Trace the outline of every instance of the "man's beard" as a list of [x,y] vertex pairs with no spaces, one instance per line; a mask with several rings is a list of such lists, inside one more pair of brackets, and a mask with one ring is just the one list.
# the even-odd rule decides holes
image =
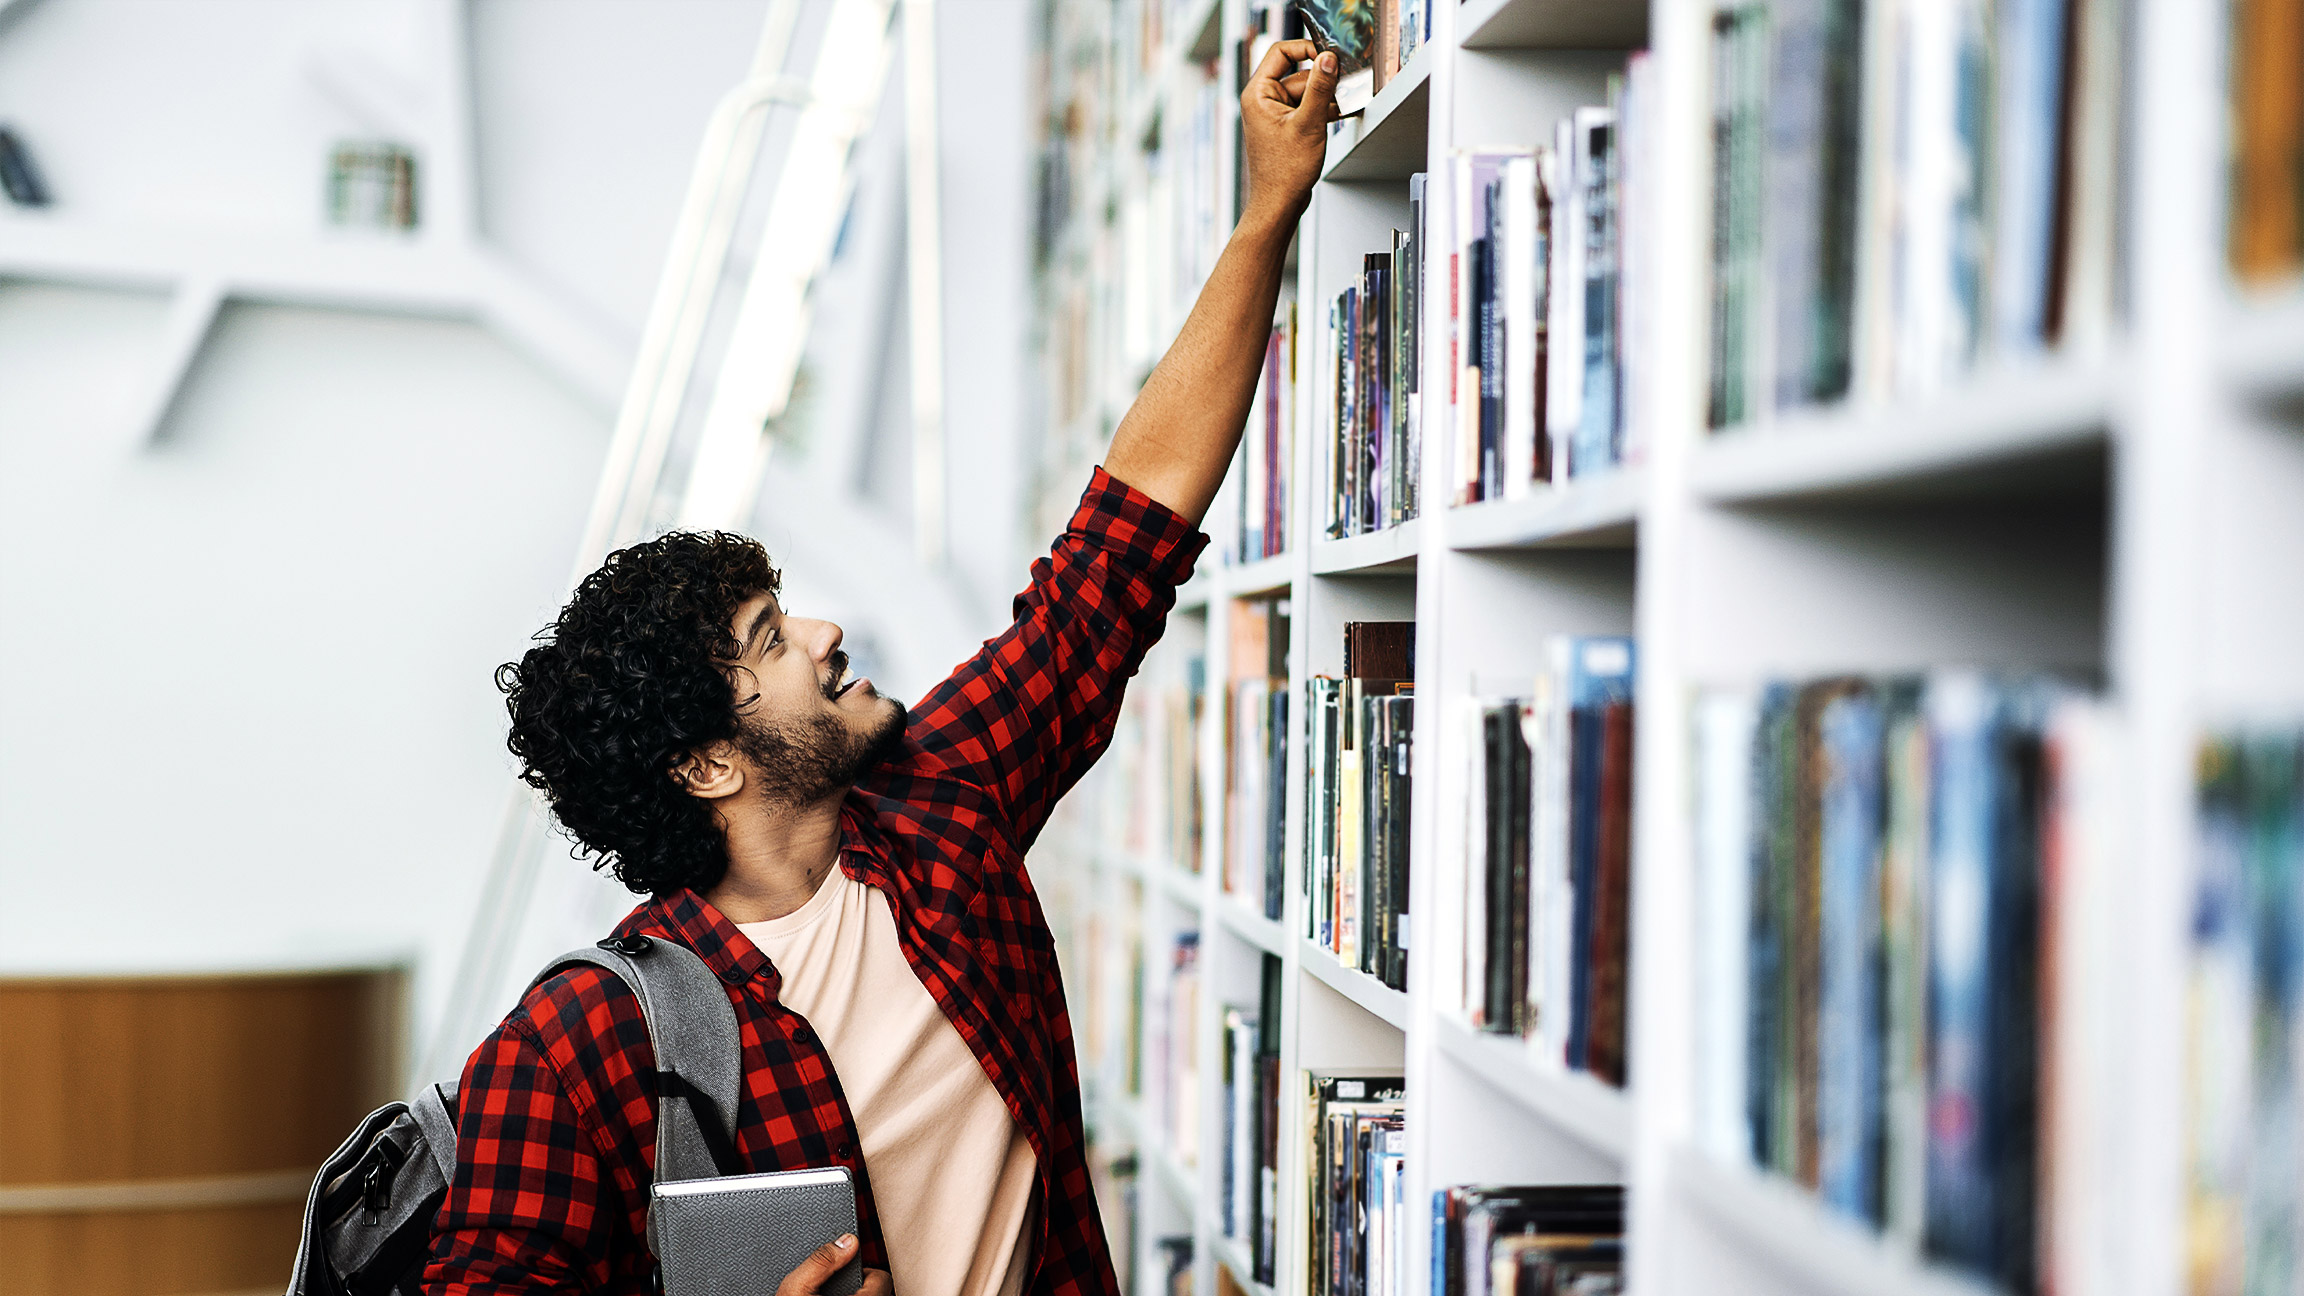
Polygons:
[[849,728],[837,714],[819,713],[797,722],[749,716],[741,724],[736,743],[759,771],[762,795],[772,802],[790,805],[807,805],[838,794],[854,784],[863,773],[889,755],[900,742],[907,716],[904,706],[893,699],[885,699],[890,705],[868,730],[859,732]]

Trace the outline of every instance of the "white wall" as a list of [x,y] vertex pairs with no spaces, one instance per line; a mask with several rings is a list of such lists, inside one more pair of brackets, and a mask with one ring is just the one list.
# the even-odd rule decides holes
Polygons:
[[[275,953],[408,947],[424,957],[421,1017],[439,1004],[511,788],[500,701],[489,678],[558,607],[611,414],[584,402],[475,325],[240,303],[227,309],[158,444],[134,444],[126,422],[158,352],[164,298],[83,287],[0,284],[0,967],[49,962],[91,944],[98,962],[261,962]],[[900,129],[862,184],[881,206],[880,229],[826,279],[826,318],[855,323],[821,375],[873,399],[832,400],[877,438],[828,479],[797,458],[774,470],[806,510],[763,508],[759,528],[814,609],[850,618],[912,695],[1002,622],[1034,549],[1017,544],[1029,300],[1029,0],[958,0],[939,6],[952,567],[936,574],[910,566]],[[123,232],[185,226],[298,241],[343,236],[320,223],[325,150],[341,137],[396,133],[428,160],[455,155],[441,21],[454,7],[425,0],[22,0],[0,20],[0,117],[27,139],[58,200],[42,220]],[[763,0],[469,0],[476,230],[601,336],[637,338],[710,107],[744,73],[759,35]],[[557,897],[591,890],[556,850]]]
[[485,862],[508,782],[501,703],[489,675],[556,606],[606,435],[601,421],[472,326],[265,306],[228,311],[163,445],[125,448],[112,433],[120,394],[160,323],[156,299],[83,289],[16,285],[0,294],[0,576],[0,937],[15,962],[38,962],[38,951],[85,943],[130,962],[213,961],[220,946],[260,963],[266,950],[399,944],[446,953]]

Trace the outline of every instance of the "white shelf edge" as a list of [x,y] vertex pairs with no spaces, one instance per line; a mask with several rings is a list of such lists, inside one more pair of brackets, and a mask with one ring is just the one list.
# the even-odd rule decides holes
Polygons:
[[[1647,4],[1642,0],[1615,0],[1611,3],[1599,3],[1594,0],[1465,0],[1457,21],[1460,47],[1473,50],[1553,48],[1564,49],[1636,47],[1648,40]],[[1591,13],[1604,10],[1637,17],[1620,17],[1614,22],[1592,20]],[[1512,27],[1534,27],[1534,31],[1509,32]]]
[[220,301],[250,301],[472,320],[540,362],[577,394],[604,410],[616,410],[638,340],[615,336],[563,307],[554,293],[488,243],[456,240],[437,231],[408,235],[334,230],[311,234],[206,230],[188,227],[99,224],[55,216],[0,213],[0,276],[45,282],[86,283],[144,288],[200,284]]
[[[1382,139],[1388,143],[1399,128],[1393,123],[1412,102],[1422,99],[1428,119],[1430,80],[1435,59],[1429,46],[1420,46],[1400,72],[1389,80],[1356,119],[1346,119],[1349,130],[1332,133],[1321,173],[1322,181],[1380,179],[1390,176],[1396,168],[1372,160],[1372,142]],[[1421,169],[1428,150],[1423,131],[1416,134],[1417,164],[1398,174],[1403,177]]]
[[1218,1232],[1212,1236],[1212,1246],[1218,1262],[1224,1266],[1239,1285],[1253,1296],[1272,1296],[1272,1286],[1254,1281],[1252,1259],[1237,1239]]
[[1137,1149],[1140,1161],[1149,1160],[1154,1163],[1156,1176],[1161,1179],[1173,1197],[1185,1207],[1187,1216],[1197,1216],[1198,1192],[1193,1169],[1185,1165],[1167,1141],[1169,1134],[1168,1130],[1145,1131],[1140,1128]]
[[1230,597],[1243,597],[1285,591],[1292,585],[1293,554],[1285,552],[1274,556],[1219,568],[1226,595]]
[[1444,523],[1447,547],[1456,551],[1484,551],[1545,547],[1572,547],[1580,542],[1605,544],[1603,537],[1637,527],[1646,480],[1643,471],[1635,465],[1557,487],[1545,486],[1522,498],[1485,501],[1449,509]]
[[1175,610],[1182,612],[1196,611],[1206,608],[1214,596],[1216,580],[1210,569],[1203,568],[1195,572],[1192,578],[1177,588]]
[[1693,1148],[1675,1149],[1669,1171],[1678,1194],[1704,1213],[1721,1233],[1738,1241],[1767,1263],[1795,1277],[1799,1286],[1821,1292],[1862,1292],[1869,1296],[1994,1296],[1996,1290],[1986,1283],[1923,1262],[1899,1252],[1864,1227],[1829,1210],[1802,1189],[1751,1169],[1725,1167]]
[[2227,309],[2222,354],[2226,379],[2243,398],[2264,402],[2293,402],[2304,398],[2304,287],[2288,291],[2235,299]]
[[1312,550],[1312,572],[1319,575],[1385,574],[1391,569],[1403,574],[1412,569],[1421,549],[1421,518],[1412,518],[1396,526],[1347,538],[1314,540]]
[[1364,1010],[1398,1030],[1407,1031],[1410,1014],[1407,994],[1387,987],[1372,975],[1345,966],[1325,948],[1307,938],[1299,937],[1299,962],[1307,972]]
[[1277,957],[1283,957],[1287,942],[1284,928],[1279,921],[1267,918],[1254,910],[1240,897],[1230,892],[1220,891],[1215,906],[1218,921],[1244,940]]
[[1939,395],[1876,407],[1809,411],[1715,433],[1691,457],[1689,478],[1696,496],[1716,502],[1750,502],[1861,493],[2004,464],[2105,442],[2114,413],[2120,368],[2108,360],[2053,359],[1985,371]]
[[1544,1065],[1523,1040],[1481,1033],[1451,1016],[1434,1016],[1434,1037],[1442,1052],[1547,1123],[1597,1151],[1623,1162],[1631,1156],[1633,1115],[1631,1096],[1590,1076]]
[[1173,901],[1197,915],[1201,906],[1201,876],[1183,870],[1172,862],[1156,860],[1146,860],[1141,863],[1145,871]]

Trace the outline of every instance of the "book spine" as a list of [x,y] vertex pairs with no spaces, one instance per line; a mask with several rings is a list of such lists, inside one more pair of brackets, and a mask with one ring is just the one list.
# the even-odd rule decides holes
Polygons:
[[1822,766],[1820,822],[1822,873],[1821,997],[1819,1011],[1819,1173],[1821,1197],[1833,1208],[1868,1223],[1879,1223],[1878,1171],[1881,1038],[1878,1017],[1879,860],[1882,820],[1881,796],[1882,718],[1878,702],[1868,691],[1855,691],[1826,703],[1819,721]]

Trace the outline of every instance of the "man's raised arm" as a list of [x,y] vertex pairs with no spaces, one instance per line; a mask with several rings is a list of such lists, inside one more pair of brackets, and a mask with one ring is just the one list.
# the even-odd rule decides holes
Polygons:
[[1195,524],[1204,517],[1242,434],[1272,325],[1287,246],[1323,164],[1328,121],[1334,116],[1335,55],[1323,53],[1313,68],[1290,74],[1291,67],[1316,53],[1311,41],[1279,41],[1267,52],[1241,99],[1248,193],[1242,216],[1180,332],[1116,431],[1104,465],[1109,473]]
[[1018,843],[1028,846],[1056,801],[1087,770],[1109,742],[1124,687],[1161,631],[1177,585],[1187,576],[1204,540],[1194,530],[1210,504],[1238,443],[1262,365],[1289,240],[1321,167],[1336,78],[1332,55],[1311,71],[1289,74],[1291,66],[1316,54],[1310,41],[1287,41],[1269,52],[1242,97],[1249,192],[1242,218],[1181,331],[1116,432],[1102,472],[1093,479],[1075,515],[1014,604],[1014,623],[920,701],[907,730],[929,762],[977,784],[1001,800]]

